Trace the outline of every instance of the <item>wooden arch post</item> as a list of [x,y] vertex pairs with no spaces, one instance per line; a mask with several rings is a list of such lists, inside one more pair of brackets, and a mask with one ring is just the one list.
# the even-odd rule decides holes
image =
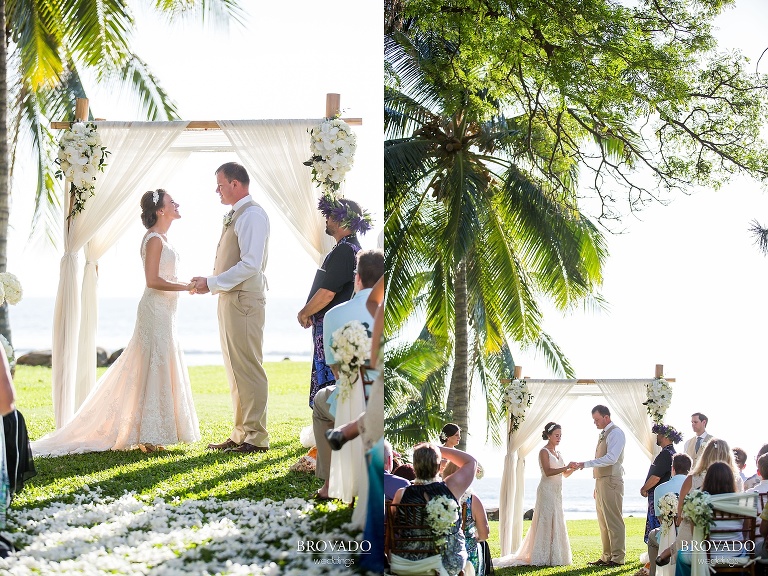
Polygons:
[[334,93],[327,93],[326,98],[326,118],[332,118],[341,114],[340,98],[340,94]]

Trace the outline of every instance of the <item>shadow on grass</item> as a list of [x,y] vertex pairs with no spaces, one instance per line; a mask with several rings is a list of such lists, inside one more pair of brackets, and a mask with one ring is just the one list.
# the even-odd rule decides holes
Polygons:
[[495,569],[496,576],[510,576],[518,574],[543,574],[554,576],[559,574],[576,575],[591,575],[622,576],[631,575],[638,571],[641,567],[640,563],[636,561],[634,562],[628,562],[622,566],[616,567],[582,566],[583,567],[571,566],[563,566],[559,567],[547,566],[523,566],[500,568]]
[[[54,458],[41,458],[36,460],[38,475],[30,481],[21,498],[23,507],[42,507],[51,502],[71,500],[74,493],[84,485],[101,488],[103,494],[118,497],[128,490],[140,494],[160,489],[165,496],[178,496],[182,499],[216,497],[228,500],[241,498],[282,500],[295,497],[308,498],[321,482],[311,474],[290,472],[289,466],[305,453],[305,449],[293,441],[274,442],[268,453],[237,454],[178,447],[167,451],[145,454],[137,450],[71,455]],[[35,491],[43,493],[41,498],[34,498]]]

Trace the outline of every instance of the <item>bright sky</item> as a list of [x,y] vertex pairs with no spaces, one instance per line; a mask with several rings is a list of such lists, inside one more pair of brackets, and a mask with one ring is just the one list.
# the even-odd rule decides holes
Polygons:
[[[691,438],[690,414],[700,411],[710,418],[709,432],[748,452],[748,474],[754,473],[754,454],[768,439],[764,424],[765,395],[768,374],[765,368],[766,348],[768,259],[759,253],[747,229],[752,218],[768,225],[768,198],[757,183],[738,180],[717,192],[704,190],[690,196],[680,196],[669,206],[655,206],[640,214],[640,219],[626,218],[627,234],[608,237],[610,256],[606,266],[603,293],[611,308],[605,313],[575,313],[563,318],[557,313],[548,312],[545,329],[569,356],[579,378],[653,378],[655,365],[663,363],[665,376],[676,379],[672,404],[666,420],[684,433],[685,439]],[[740,47],[755,62],[767,45],[763,24],[768,21],[768,6],[760,0],[737,0],[737,6],[718,21],[722,47]],[[589,414],[594,404],[611,402],[603,398],[585,398],[575,402],[562,419],[563,437],[560,447],[566,461],[591,459],[598,434]],[[479,457],[489,476],[501,476],[502,450],[484,446],[484,430],[481,416],[475,415],[468,450]],[[646,477],[649,463],[631,439],[627,446],[624,465],[628,478]],[[543,360],[525,351],[515,354],[525,376],[533,378],[555,377]],[[539,477],[535,450],[527,461],[526,476]],[[768,61],[762,60],[761,72],[768,72]]]
[[[382,109],[383,105],[381,56],[382,8],[381,1],[333,0],[321,2],[298,0],[288,3],[260,3],[256,11],[248,0],[240,3],[250,9],[245,29],[234,24],[229,30],[204,30],[198,22],[168,26],[150,12],[137,12],[138,33],[132,45],[177,103],[182,118],[192,120],[289,118],[321,118],[325,113],[326,92],[340,93],[344,117],[363,117],[363,125],[353,128],[359,139],[354,167],[347,177],[346,196],[358,201],[373,214],[376,228],[360,239],[365,248],[374,248],[383,225],[383,168],[381,160]],[[181,277],[210,274],[221,224],[221,217],[227,210],[215,194],[214,170],[224,162],[237,159],[234,154],[194,154],[184,171],[168,182],[159,182],[181,205],[182,219],[173,224],[168,238],[181,254]],[[42,240],[29,244],[34,168],[32,161],[20,158],[13,196],[8,270],[19,276],[27,296],[56,296],[61,253]],[[306,298],[317,265],[296,243],[273,206],[252,185],[251,192],[270,214],[271,232],[268,274],[271,293],[277,297]],[[138,252],[144,229],[139,220],[138,193],[135,225],[100,262],[100,296],[139,296],[143,289],[143,273]],[[90,105],[93,116],[113,120],[139,120],[137,106],[114,90],[92,90]]]

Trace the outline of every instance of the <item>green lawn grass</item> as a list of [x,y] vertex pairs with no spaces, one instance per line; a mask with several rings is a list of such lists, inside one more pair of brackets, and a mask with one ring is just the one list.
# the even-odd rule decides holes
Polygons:
[[[138,450],[72,455],[54,458],[35,458],[37,474],[14,500],[13,507],[38,507],[55,500],[67,500],[85,485],[100,487],[104,495],[119,496],[128,491],[167,498],[198,499],[213,497],[224,500],[243,498],[258,500],[268,498],[278,501],[294,497],[309,498],[322,483],[311,474],[290,472],[288,468],[306,452],[299,440],[300,430],[311,423],[311,411],[307,403],[310,368],[309,362],[285,362],[264,363],[269,379],[268,426],[270,437],[270,452],[240,455],[206,450],[207,443],[224,441],[232,429],[232,413],[228,386],[223,366],[190,367],[189,371],[202,439],[192,445],[178,444],[162,452],[146,454]],[[18,366],[14,379],[17,395],[17,407],[26,419],[31,439],[35,440],[54,429],[50,368]],[[346,506],[328,515],[328,528],[350,519],[350,509]]]
[[[572,566],[552,567],[510,567],[496,570],[497,576],[508,576],[514,574],[524,574],[534,576],[545,576],[559,574],[603,574],[613,576],[631,575],[640,570],[639,555],[648,549],[643,541],[645,518],[625,518],[626,532],[626,563],[623,567],[605,568],[588,566],[587,562],[597,560],[601,553],[601,544],[597,520],[571,520],[566,522],[573,555],[573,562]],[[492,555],[495,559],[501,555],[500,549],[498,522],[491,522],[489,542]],[[531,521],[525,521],[523,534],[527,533]]]

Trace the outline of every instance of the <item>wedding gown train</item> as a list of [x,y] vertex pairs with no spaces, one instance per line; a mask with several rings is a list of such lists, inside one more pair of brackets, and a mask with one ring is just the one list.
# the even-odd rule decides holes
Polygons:
[[[563,475],[559,474],[548,477],[544,474],[540,461],[539,463],[542,474],[538,489],[532,522],[524,539],[516,553],[493,560],[493,566],[500,567],[528,565],[541,566],[560,566],[572,564],[572,554],[563,512],[562,495],[562,483]],[[554,454],[547,450],[551,468],[565,467],[565,463],[558,451]]]
[[[62,427],[32,444],[34,456],[55,456],[67,454],[131,449],[141,444],[168,445],[180,442],[193,442],[200,439],[199,426],[193,401],[188,373],[176,332],[176,314],[179,292],[155,290],[147,287],[139,303],[134,333],[121,355],[103,375],[72,419]],[[176,281],[178,254],[162,236],[154,232],[146,235],[141,245],[141,255],[144,262],[147,242],[153,236],[160,237],[162,244],[159,272],[164,280]]]

